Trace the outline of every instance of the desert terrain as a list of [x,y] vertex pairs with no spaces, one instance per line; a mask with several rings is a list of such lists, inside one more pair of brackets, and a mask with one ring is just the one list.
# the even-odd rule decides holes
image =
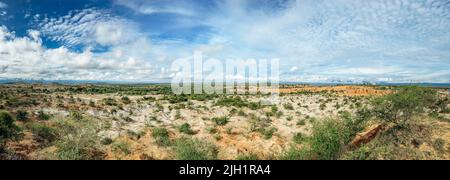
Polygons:
[[107,84],[66,85],[60,84],[0,84],[0,104],[2,123],[0,139],[0,159],[92,159],[121,160],[222,159],[226,160],[277,159],[289,160],[300,159],[450,159],[450,132],[449,95],[446,89],[429,88],[350,85],[322,86],[298,85],[280,85],[280,104],[271,106],[261,105],[260,100],[266,95],[175,95],[171,93],[170,86],[162,84],[111,85]]

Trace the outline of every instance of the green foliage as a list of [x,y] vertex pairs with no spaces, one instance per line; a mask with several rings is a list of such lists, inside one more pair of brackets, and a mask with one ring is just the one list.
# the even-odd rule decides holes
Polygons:
[[168,96],[163,99],[170,101],[169,102],[169,103],[174,104],[183,102],[187,102],[188,100],[188,96],[184,94],[178,95],[173,94],[173,95]]
[[307,138],[305,134],[301,133],[297,133],[293,138],[293,140],[296,144],[300,144],[304,142]]
[[440,152],[445,152],[445,140],[441,138],[437,138],[439,139],[434,140],[432,144],[435,150],[439,151]]
[[38,111],[38,113],[37,118],[42,121],[46,121],[50,119],[51,117],[51,116],[47,114],[43,111],[41,110],[42,111]]
[[16,120],[19,121],[27,121],[29,119],[28,112],[24,110],[18,110],[16,113]]
[[237,114],[239,115],[237,116],[245,117],[247,115],[243,110],[239,110]]
[[181,160],[212,160],[217,159],[217,154],[218,152],[216,147],[210,143],[208,142],[192,139],[180,139],[176,141],[174,149],[175,149],[175,153],[176,159]]
[[16,140],[17,139],[21,137],[21,129],[17,126],[14,124],[14,120],[12,116],[9,113],[5,112],[1,111],[3,112],[0,112],[0,147],[5,140],[10,139]]
[[224,116],[222,117],[216,117],[212,118],[212,122],[213,121],[217,124],[215,125],[223,126],[227,124],[229,122],[228,117]]
[[303,148],[297,148],[293,147],[286,152],[281,159],[286,159],[290,160],[297,159],[309,159],[330,160],[339,159],[342,154],[344,153],[345,147],[360,130],[363,126],[362,124],[365,122],[362,117],[354,117],[349,114],[344,112],[339,119],[327,119],[319,121],[313,123],[312,132],[310,136],[308,137],[301,133],[296,134],[293,139],[294,142],[298,144],[304,144]]
[[250,109],[254,110],[258,109],[262,107],[260,103],[254,102],[249,102],[245,100],[244,100],[239,96],[234,97],[230,97],[226,96],[228,97],[224,97],[218,100],[216,103],[217,106],[232,107],[237,107],[239,108],[246,107]]
[[301,148],[291,147],[278,158],[278,159],[283,160],[310,160],[312,159],[312,155],[310,150],[304,147]]
[[266,139],[268,139],[272,138],[273,134],[278,130],[274,127],[266,127],[268,128],[263,128],[259,129],[259,131],[263,136]]
[[191,135],[194,134],[194,133],[191,128],[190,124],[186,123],[182,124],[179,128],[179,131],[183,133]]
[[46,144],[54,142],[57,138],[58,132],[55,128],[39,123],[27,123],[26,126],[27,129],[31,130],[31,131],[35,136],[36,134],[37,140],[38,142]]
[[302,126],[306,125],[306,122],[303,118],[301,121],[300,119],[297,123],[298,126]]
[[118,153],[116,152],[122,153],[126,155],[129,155],[131,152],[131,146],[128,142],[122,141],[116,141],[118,142],[114,142],[111,146],[112,151]]
[[436,92],[432,90],[424,88],[416,87],[406,87],[401,89],[396,93],[383,96],[375,99],[372,103],[373,109],[375,116],[386,121],[395,123],[399,125],[406,123],[406,121],[410,120],[413,115],[424,112],[424,110],[431,107],[431,105],[435,103],[436,99]]
[[154,128],[152,134],[153,138],[158,146],[170,146],[171,144],[170,138],[169,137],[169,133],[167,129],[163,128]]
[[117,101],[115,99],[108,97],[109,98],[105,98],[102,100],[105,105],[110,106],[117,106]]
[[130,97],[125,96],[121,98],[123,104],[130,104],[131,102],[132,101],[128,98]]
[[309,140],[310,145],[312,153],[317,159],[322,160],[328,160],[337,159],[341,152],[343,147],[349,142],[351,137],[351,133],[349,130],[341,121],[333,119],[329,119],[318,122],[314,124],[312,130],[312,134]]
[[83,116],[80,112],[76,111],[71,111],[69,115],[71,119],[79,121],[83,119]]
[[291,103],[287,103],[283,105],[285,109],[290,110],[294,110],[294,108],[292,104]]
[[105,145],[109,145],[113,143],[113,140],[110,138],[104,138],[101,140],[101,144]]
[[99,160],[105,158],[105,153],[100,142],[100,137],[98,136],[96,127],[98,127],[95,123],[85,120],[80,121],[76,121],[72,119],[65,120],[59,120],[55,122],[56,129],[58,129],[60,137],[55,141],[55,146],[57,149],[53,158],[63,160]]

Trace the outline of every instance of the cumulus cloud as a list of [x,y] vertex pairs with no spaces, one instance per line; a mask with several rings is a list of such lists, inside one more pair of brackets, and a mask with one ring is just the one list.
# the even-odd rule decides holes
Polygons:
[[[400,81],[419,79],[420,74],[414,74],[414,72],[432,73],[442,66],[449,66],[450,50],[449,51],[450,23],[449,4],[442,1],[429,0],[425,1],[387,0],[363,1],[346,0],[330,1],[302,0],[304,1],[274,1],[290,3],[277,11],[266,11],[253,7],[250,1],[221,1],[219,13],[206,19],[206,23],[218,32],[214,35],[227,40],[223,48],[224,54],[232,54],[236,56],[252,56],[277,57],[281,59],[282,71],[288,72],[295,66],[303,69],[296,74],[286,73],[294,76],[307,76],[311,74],[329,79],[340,77],[349,80],[360,79],[364,80],[383,79],[389,78]],[[440,73],[440,77],[436,76],[428,81],[446,81],[450,78],[448,74]],[[269,8],[278,5],[271,3]]]
[[62,47],[50,49],[43,46],[39,31],[34,30],[30,30],[27,37],[17,37],[14,32],[9,31],[6,27],[2,26],[0,29],[0,66],[3,68],[0,74],[0,78],[50,79],[53,80],[63,79],[86,80],[145,80],[146,77],[150,77],[153,73],[151,64],[143,60],[135,59],[131,56],[109,56],[110,52],[98,54],[94,53],[89,49],[86,49],[81,52],[76,52],[72,51],[66,47]]
[[[184,0],[175,2],[162,0],[147,1],[141,0],[130,1],[114,0],[115,5],[130,10],[146,21],[140,21],[115,14],[109,10],[92,8],[72,11],[63,17],[50,17],[42,15],[34,15],[35,25],[26,37],[16,37],[14,33],[3,27],[0,33],[0,63],[2,76],[26,75],[38,77],[54,75],[66,77],[108,79],[149,79],[159,77],[169,77],[171,73],[167,71],[171,60],[191,56],[194,50],[204,51],[205,58],[212,57],[224,60],[230,58],[277,58],[281,60],[280,64],[283,80],[312,82],[317,81],[421,81],[448,82],[450,78],[448,71],[450,55],[450,4],[444,1],[434,0],[374,0],[370,1],[340,0],[331,1],[323,0],[225,0],[209,2]],[[45,47],[42,42],[43,38],[61,44],[58,48],[50,49]],[[31,66],[21,69],[16,66],[22,63]],[[27,73],[10,74],[14,71],[26,71]],[[152,28],[141,29],[141,25]],[[57,75],[63,71],[66,75]]]

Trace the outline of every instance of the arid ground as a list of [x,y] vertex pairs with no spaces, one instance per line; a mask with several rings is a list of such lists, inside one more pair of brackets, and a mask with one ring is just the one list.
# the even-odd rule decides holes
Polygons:
[[0,159],[131,159],[135,160],[148,159],[239,159],[243,160],[258,159],[450,159],[450,132],[449,95],[447,89],[409,87],[368,86],[356,85],[322,86],[296,85],[281,85],[280,104],[273,106],[262,106],[259,100],[266,95],[173,95],[168,85],[73,85],[51,84],[6,84],[0,86],[0,104],[2,123],[0,138]]

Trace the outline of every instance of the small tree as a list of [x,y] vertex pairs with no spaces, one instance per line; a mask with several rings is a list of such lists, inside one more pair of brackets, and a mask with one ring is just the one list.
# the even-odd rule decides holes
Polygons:
[[436,100],[436,93],[433,91],[428,89],[416,87],[408,87],[400,90],[396,93],[388,95],[375,99],[372,104],[374,109],[375,116],[384,120],[398,124],[402,124],[408,121],[413,115],[424,112],[428,108],[432,106]]

